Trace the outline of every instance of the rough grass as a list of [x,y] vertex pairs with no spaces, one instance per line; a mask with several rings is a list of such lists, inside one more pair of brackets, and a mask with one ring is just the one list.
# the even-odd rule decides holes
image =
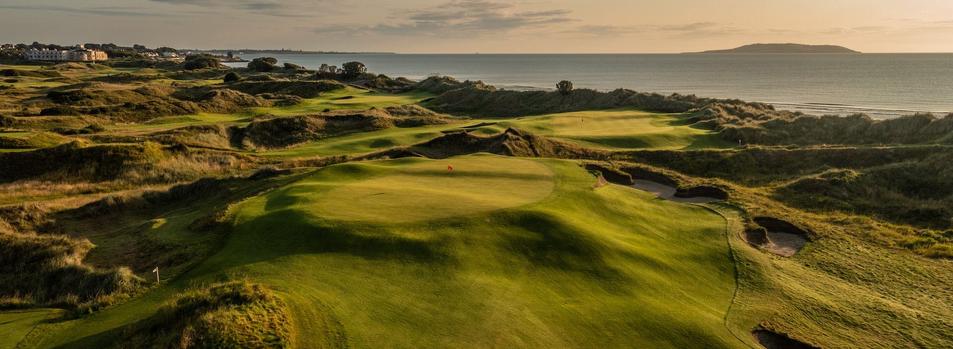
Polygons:
[[0,259],[0,297],[14,300],[18,303],[37,305],[48,305],[75,308],[80,307],[95,308],[112,303],[119,297],[134,290],[141,282],[126,268],[119,268],[110,270],[93,268],[83,263],[85,256],[93,246],[88,240],[76,240],[64,236],[11,233],[0,233],[0,247],[4,252]]
[[68,142],[70,139],[54,133],[39,131],[17,131],[13,132],[0,132],[0,148],[5,149],[31,149],[51,147]]
[[214,284],[204,288],[191,290],[180,295],[174,300],[164,306],[152,317],[123,329],[120,341],[115,344],[114,348],[290,348],[293,344],[292,329],[285,304],[270,291],[260,286],[245,281]]

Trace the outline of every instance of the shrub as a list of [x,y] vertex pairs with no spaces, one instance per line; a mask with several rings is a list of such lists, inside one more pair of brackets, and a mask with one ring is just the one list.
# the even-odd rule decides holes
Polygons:
[[351,62],[344,63],[342,67],[344,71],[345,78],[355,78],[367,72],[367,66],[360,62],[353,61]]
[[191,55],[186,58],[183,64],[183,69],[188,70],[193,70],[209,68],[216,68],[220,66],[220,60],[214,56],[208,55]]
[[274,70],[277,63],[277,59],[270,57],[259,57],[261,58],[256,58],[249,62],[247,66],[250,70],[258,72],[269,72]]
[[573,88],[573,84],[572,82],[567,80],[563,80],[556,84],[556,87],[559,93],[563,95],[568,95],[572,92]]
[[304,70],[305,68],[299,65],[293,63],[287,62],[283,64],[284,69],[289,70]]
[[240,80],[240,78],[238,74],[234,72],[229,72],[224,76],[223,81],[226,83],[236,82]]

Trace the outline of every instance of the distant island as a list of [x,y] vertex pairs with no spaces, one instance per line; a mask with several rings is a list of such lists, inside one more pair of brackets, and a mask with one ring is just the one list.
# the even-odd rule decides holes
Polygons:
[[703,51],[695,53],[710,54],[714,53],[718,54],[725,53],[750,54],[783,54],[796,53],[819,54],[855,54],[862,53],[845,47],[833,45],[811,45],[788,43],[774,43],[772,44],[754,44],[746,45],[731,49]]

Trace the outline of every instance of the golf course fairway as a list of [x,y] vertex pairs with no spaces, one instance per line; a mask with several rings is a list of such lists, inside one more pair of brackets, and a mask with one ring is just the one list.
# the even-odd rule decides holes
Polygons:
[[340,347],[370,348],[493,347],[545,347],[744,348],[724,325],[735,286],[733,267],[725,237],[725,220],[701,207],[655,199],[651,194],[620,186],[596,186],[596,178],[572,161],[523,159],[481,154],[438,160],[412,158],[341,164],[320,169],[293,183],[233,206],[233,229],[220,251],[180,278],[140,298],[63,326],[48,328],[56,342],[40,346],[78,347],[122,330],[114,325],[149,316],[173,290],[229,279],[245,279],[267,286],[289,305],[296,346],[303,348]]
[[515,127],[540,135],[555,137],[581,142],[585,145],[600,148],[625,149],[665,149],[670,150],[731,147],[731,144],[718,137],[716,132],[687,124],[684,117],[674,114],[661,114],[629,109],[606,110],[571,112],[528,117],[519,120],[502,122],[503,125]]

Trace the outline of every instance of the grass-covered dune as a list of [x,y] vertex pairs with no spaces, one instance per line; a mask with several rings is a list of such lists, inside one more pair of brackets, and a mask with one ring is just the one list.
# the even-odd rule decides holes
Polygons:
[[167,147],[151,142],[145,142],[138,144],[92,144],[80,142],[73,142],[53,147],[21,152],[0,152],[0,161],[7,166],[0,167],[0,183],[18,181],[43,179],[61,182],[76,182],[89,181],[94,182],[120,180],[127,183],[148,182],[171,182],[195,179],[200,176],[215,172],[222,173],[242,166],[247,160],[239,154],[215,152],[192,151]]
[[746,347],[724,325],[735,287],[733,263],[725,240],[725,220],[704,208],[658,200],[646,193],[618,186],[595,186],[596,178],[573,162],[473,155],[442,160],[406,159],[343,164],[322,169],[302,179],[234,207],[234,230],[221,250],[180,279],[151,295],[76,321],[55,326],[37,345],[75,347],[111,342],[130,329],[123,326],[154,316],[158,296],[194,283],[239,276],[268,287],[287,304],[298,347],[635,347],[675,348],[694,347],[735,348]]
[[649,111],[675,113],[685,112],[704,105],[713,100],[689,95],[664,95],[638,92],[622,89],[606,92],[584,89],[573,90],[568,95],[553,91],[522,91],[498,90],[462,84],[458,88],[447,91],[424,103],[425,106],[440,112],[489,117],[510,117],[590,110],[624,108],[637,108]]

